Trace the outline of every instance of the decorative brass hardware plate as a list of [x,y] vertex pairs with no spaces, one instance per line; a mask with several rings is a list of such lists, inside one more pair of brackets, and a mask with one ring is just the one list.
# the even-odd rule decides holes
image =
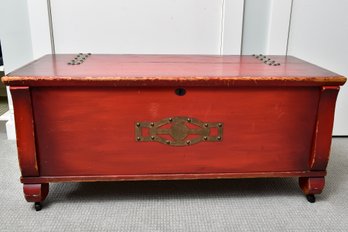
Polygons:
[[[197,119],[183,116],[178,116],[180,117],[166,118],[161,120],[157,122],[135,122],[135,140],[138,142],[157,142],[168,145],[173,146],[186,146],[191,145],[202,142],[221,142],[223,139],[223,123],[219,122],[203,122]],[[217,133],[213,134],[212,133],[214,129]],[[148,132],[145,134],[145,130]]]

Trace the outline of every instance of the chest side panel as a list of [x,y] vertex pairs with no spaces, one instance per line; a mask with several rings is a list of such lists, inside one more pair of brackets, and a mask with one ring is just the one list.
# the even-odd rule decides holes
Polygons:
[[[309,170],[308,163],[310,155],[319,98],[319,88],[310,87],[218,88],[208,88],[188,87],[184,96],[175,95],[175,88],[163,88],[75,87],[45,87],[32,89],[32,96],[37,140],[37,149],[40,175],[105,175],[128,174],[197,173],[238,172],[291,171]],[[203,122],[223,122],[223,137],[221,142],[204,142],[186,146],[172,146],[155,142],[137,142],[135,138],[135,122],[158,122],[164,118],[185,116],[198,119]]]

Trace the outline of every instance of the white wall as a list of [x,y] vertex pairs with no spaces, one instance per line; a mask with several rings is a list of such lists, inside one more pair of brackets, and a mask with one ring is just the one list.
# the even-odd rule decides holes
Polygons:
[[247,55],[256,54],[286,55],[287,51],[288,34],[291,11],[292,0],[245,0],[245,7],[242,46],[242,54]]
[[47,4],[47,0],[28,0],[28,14],[30,26],[30,33],[32,45],[33,55],[33,59],[39,58],[44,55],[51,53],[51,42],[49,26],[49,20]]
[[[2,45],[2,50],[4,62],[4,70],[6,74],[23,65],[29,62],[33,59],[33,54],[31,40],[27,0],[1,0],[0,19],[0,38]],[[9,139],[15,139],[15,130],[13,110],[12,102],[8,88],[7,89],[10,112],[8,120],[6,124],[7,135]]]
[[241,54],[242,42],[243,21],[244,13],[244,0],[223,0],[222,5],[222,14],[220,31],[221,35],[220,54]]
[[[119,1],[107,0],[99,1],[95,0],[61,0],[52,2],[52,11],[55,45],[57,53],[71,53],[86,52],[97,53],[140,54],[144,53],[171,54],[220,54],[222,39],[222,20],[225,6],[237,13],[236,23],[231,23],[235,16],[229,18],[225,21],[229,26],[234,25],[235,33],[229,33],[231,41],[224,41],[231,44],[228,52],[234,51],[233,45],[237,50],[236,54],[240,54],[240,48],[242,21],[242,1],[238,0],[134,0]],[[237,2],[239,8],[233,8]]]
[[[294,0],[292,13],[292,17],[290,29],[289,46],[288,54],[293,55],[348,77],[348,1],[338,0],[333,0],[329,1],[325,0]],[[340,91],[336,107],[334,135],[348,135],[348,83]]]
[[32,49],[31,45],[31,41],[28,11],[27,0],[1,0],[0,21],[0,38],[2,45],[2,49],[4,61],[4,68],[6,73],[10,72],[19,67],[31,61],[33,57]]
[[271,0],[246,0],[245,3],[244,24],[243,33],[243,41],[242,54],[268,54],[267,47],[268,31],[270,15],[271,5]]

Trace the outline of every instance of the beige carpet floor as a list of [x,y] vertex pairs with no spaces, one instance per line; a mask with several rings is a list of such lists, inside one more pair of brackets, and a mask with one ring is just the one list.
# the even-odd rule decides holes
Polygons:
[[33,204],[25,202],[22,191],[22,186],[19,181],[19,171],[17,160],[15,142],[6,140],[3,122],[0,122],[0,180],[1,192],[0,231],[138,231],[142,232],[151,231],[186,231],[224,231],[228,232],[237,231],[348,231],[348,138],[334,138],[325,191],[317,197],[317,202],[313,204],[307,202],[298,186],[296,178],[221,180],[137,182],[80,183],[51,184],[49,195],[42,210],[37,213],[33,208]]

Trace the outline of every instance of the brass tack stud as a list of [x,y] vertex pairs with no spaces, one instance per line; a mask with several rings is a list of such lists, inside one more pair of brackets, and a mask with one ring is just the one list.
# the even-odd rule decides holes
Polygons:
[[188,144],[191,144],[191,142],[192,141],[188,140],[187,139],[186,144],[190,145]]
[[191,119],[189,118],[186,120],[189,122],[191,122]]
[[138,122],[136,124],[137,127],[140,127],[141,124]]
[[170,123],[171,122],[174,120],[171,118],[168,119]]
[[137,137],[137,141],[140,141],[142,139],[139,137]]
[[218,136],[217,139],[218,140],[220,141],[222,139],[221,136]]
[[204,136],[203,139],[204,140],[206,141],[208,139],[207,136]]
[[208,124],[206,123],[205,122],[204,127],[208,127]]
[[170,141],[168,140],[166,140],[166,144],[170,144]]
[[151,139],[154,140],[155,138],[155,136],[151,136]]
[[154,124],[152,121],[150,124],[153,128]]
[[218,127],[222,127],[222,123],[218,123]]

